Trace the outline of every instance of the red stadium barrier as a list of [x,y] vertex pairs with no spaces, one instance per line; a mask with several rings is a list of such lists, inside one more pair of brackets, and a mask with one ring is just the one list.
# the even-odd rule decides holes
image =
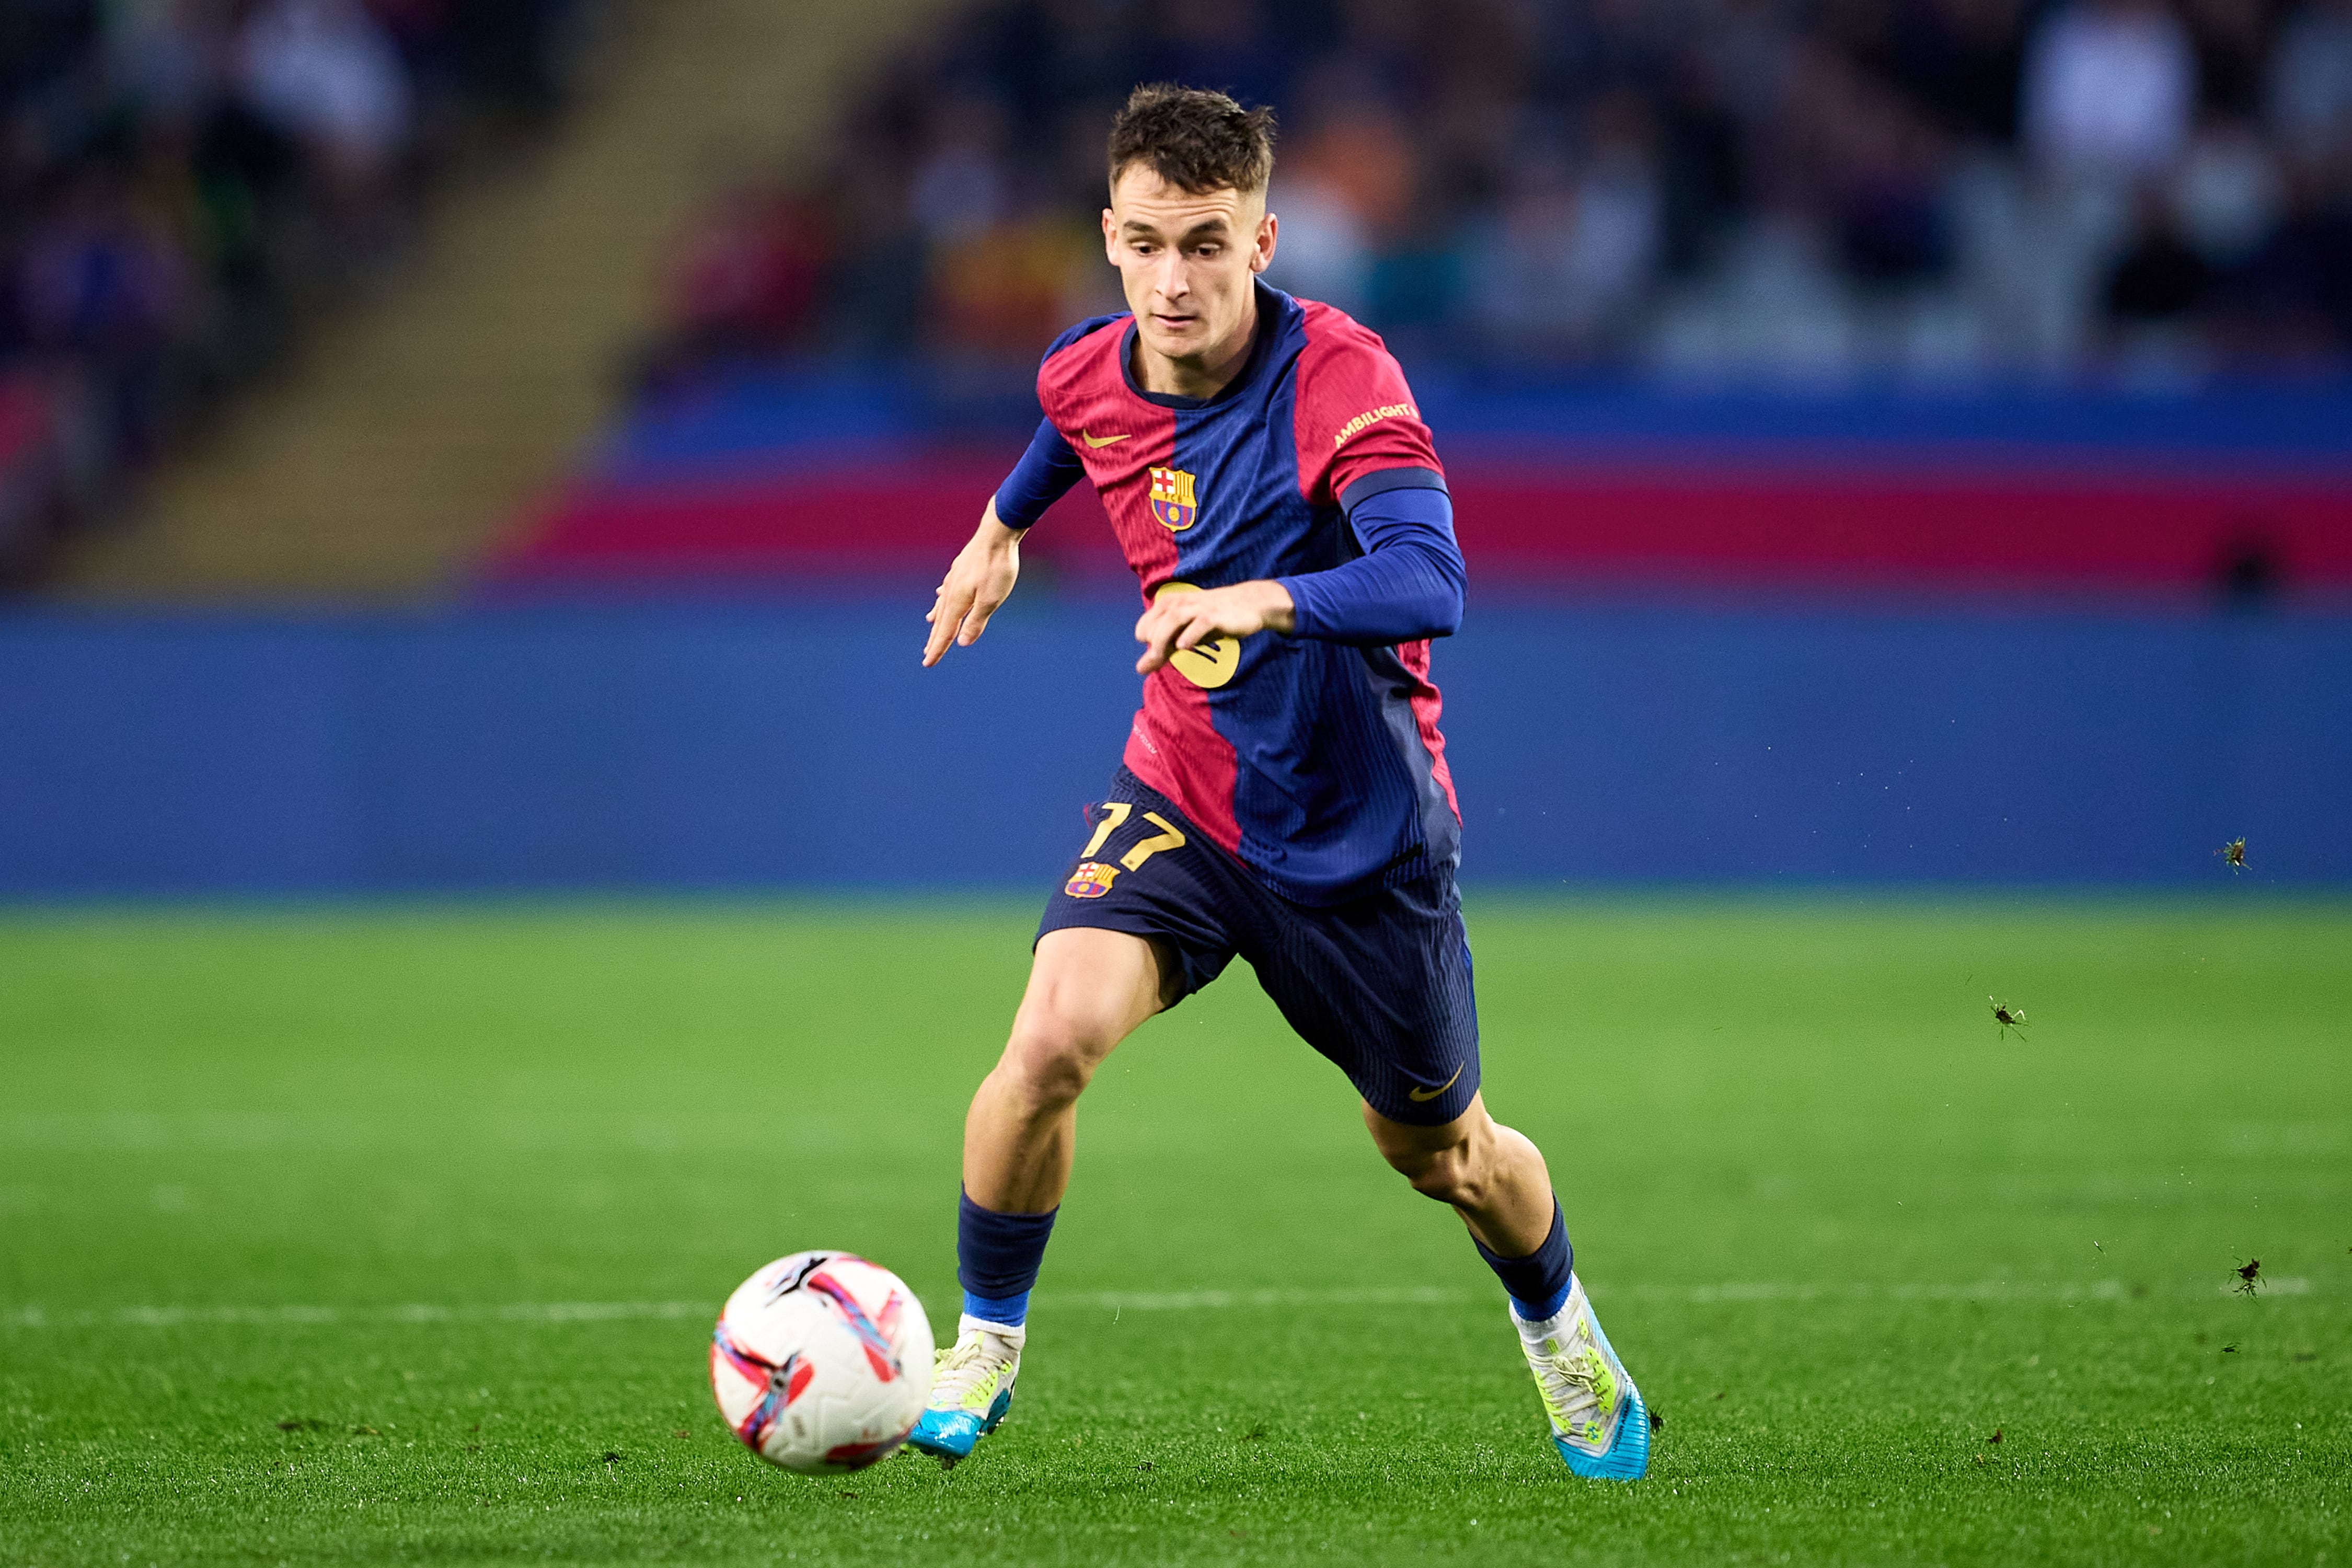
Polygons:
[[[894,462],[877,460],[735,479],[637,486],[581,483],[544,503],[512,546],[493,558],[487,575],[493,584],[613,583],[659,579],[720,580],[937,575],[972,531],[988,499],[1020,454],[1013,450],[939,449]],[[1083,486],[1041,523],[1034,552],[1043,557],[1117,569],[1119,564],[1097,502]]]
[[[1474,453],[1451,465],[1459,533],[1471,565],[1493,585],[1556,586],[1585,582],[1789,586],[2191,589],[2236,569],[2305,586],[2352,587],[2352,474],[2236,477],[2042,468],[1964,472],[1948,463],[1906,468],[1886,461],[1814,467],[1653,461],[1567,465]],[[963,540],[1015,452],[965,448],[728,480],[636,486],[586,482],[557,497],[488,570],[499,586],[690,579],[740,581],[935,575]],[[1117,573],[1120,567],[1094,498],[1081,486],[1034,532],[1033,556],[1073,574]]]
[[2058,474],[1734,473],[1645,469],[1514,470],[1456,466],[1454,481],[1459,537],[1472,563],[1525,576],[1863,586],[2154,588],[2197,586],[2257,558],[2280,582],[2352,585],[2352,482],[2284,482]]

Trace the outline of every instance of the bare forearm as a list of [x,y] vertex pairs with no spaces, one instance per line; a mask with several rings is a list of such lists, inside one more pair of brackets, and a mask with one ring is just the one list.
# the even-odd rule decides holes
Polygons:
[[950,647],[969,646],[983,633],[990,617],[1010,595],[1018,578],[1020,531],[999,521],[992,497],[973,535],[954,560],[935,594],[935,602],[925,619],[930,624],[921,661],[926,668],[935,665]]
[[1296,626],[1296,606],[1292,595],[1283,583],[1273,580],[1255,580],[1237,584],[1224,591],[1234,595],[1245,613],[1257,621],[1262,627],[1284,635],[1291,635]]
[[982,549],[992,552],[1009,551],[1016,547],[1024,531],[1012,527],[1000,521],[997,515],[995,499],[992,497],[985,507],[982,517],[968,547]]

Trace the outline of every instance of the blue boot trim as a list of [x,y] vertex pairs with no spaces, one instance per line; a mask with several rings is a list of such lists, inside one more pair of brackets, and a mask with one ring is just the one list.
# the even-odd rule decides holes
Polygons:
[[1628,1405],[1609,1452],[1596,1458],[1555,1436],[1554,1446],[1571,1472],[1581,1478],[1633,1481],[1644,1477],[1649,1458],[1650,1433],[1646,1406],[1638,1391],[1629,1387]]
[[980,1438],[994,1429],[1003,1420],[1011,1404],[1012,1390],[1000,1391],[984,1418],[964,1410],[926,1409],[907,1441],[908,1447],[951,1461],[969,1457]]
[[960,1459],[969,1456],[984,1430],[981,1418],[967,1411],[925,1410],[907,1442],[909,1447],[939,1457]]

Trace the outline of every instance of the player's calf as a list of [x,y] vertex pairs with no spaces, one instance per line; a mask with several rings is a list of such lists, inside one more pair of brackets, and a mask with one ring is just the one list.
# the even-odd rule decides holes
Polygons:
[[1005,1050],[973,1100],[965,1125],[964,1190],[959,1205],[958,1272],[965,1300],[957,1342],[939,1355],[932,1397],[908,1444],[951,1467],[968,1454],[1008,1413],[1025,1336],[1026,1309],[1069,1175],[1076,1101],[1098,1064],[1126,1034],[1164,1005],[1160,954],[1148,939],[1111,931],[1072,929],[1048,932],[1040,941],[1029,984]]
[[1475,1097],[1462,1115],[1442,1125],[1425,1126],[1397,1121],[1365,1103],[1365,1121],[1383,1157],[1423,1195],[1455,1207],[1475,1236],[1512,1254],[1530,1253],[1541,1244],[1552,1224],[1557,1207],[1542,1155],[1525,1136],[1491,1120],[1480,1097]]
[[1470,1226],[1474,1245],[1502,1284],[1560,1458],[1577,1476],[1633,1480],[1646,1473],[1649,1435],[1647,1412],[1637,1389],[1602,1333],[1574,1273],[1574,1254],[1539,1152],[1522,1135],[1494,1122],[1475,1099],[1463,1117],[1441,1127],[1419,1127],[1394,1121],[1366,1104],[1366,1120],[1384,1156],[1423,1194],[1453,1205]]

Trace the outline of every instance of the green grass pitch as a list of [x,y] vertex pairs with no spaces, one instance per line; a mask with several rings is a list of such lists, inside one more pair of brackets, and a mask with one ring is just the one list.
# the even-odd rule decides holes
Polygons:
[[[960,1119],[1023,982],[1031,904],[886,902],[51,912],[0,916],[0,1563],[1159,1563],[1214,1562],[2344,1563],[2352,1549],[2352,908],[2328,902],[1611,899],[1546,905],[1474,898],[1489,1105],[1545,1146],[1595,1301],[1664,1425],[1644,1484],[1579,1483],[1553,1458],[1496,1290],[1449,1214],[1412,1195],[1372,1154],[1344,1079],[1289,1037],[1241,968],[1114,1055],[1082,1109],[1078,1174],[1045,1267],[1014,1417],[953,1475],[910,1456],[846,1479],[803,1479],[763,1468],[719,1425],[703,1366],[709,1317],[740,1277],[788,1249],[842,1246],[897,1268],[949,1327]],[[1986,994],[2025,1010],[2027,1037],[2000,1037]],[[2262,1293],[2232,1295],[2234,1264],[2260,1258]]]

